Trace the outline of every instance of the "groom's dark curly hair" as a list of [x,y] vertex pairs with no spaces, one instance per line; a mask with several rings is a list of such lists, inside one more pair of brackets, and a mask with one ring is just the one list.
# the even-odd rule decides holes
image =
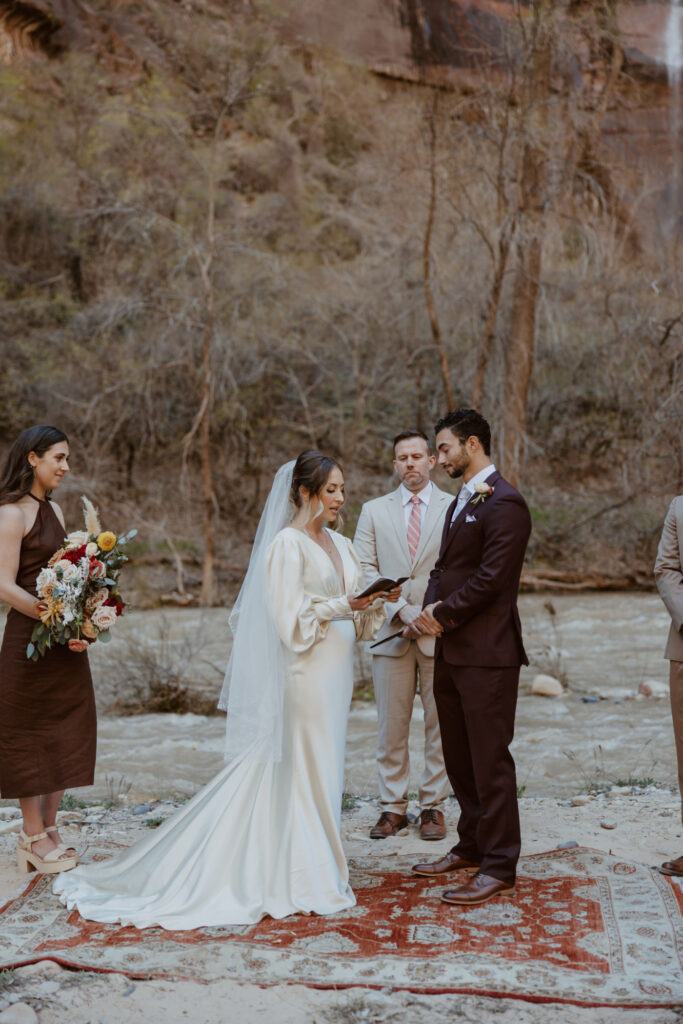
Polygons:
[[490,455],[491,441],[491,433],[489,423],[476,410],[468,408],[462,408],[448,413],[437,422],[435,428],[436,434],[445,429],[449,429],[460,441],[465,442],[469,437],[474,436],[478,438],[486,455]]

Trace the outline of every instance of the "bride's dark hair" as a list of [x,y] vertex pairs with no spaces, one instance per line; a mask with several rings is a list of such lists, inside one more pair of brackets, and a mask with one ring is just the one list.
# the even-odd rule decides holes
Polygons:
[[311,498],[318,497],[326,484],[332,469],[337,468],[343,472],[340,463],[332,457],[324,454],[317,450],[307,450],[298,455],[293,469],[290,496],[293,503],[297,509],[301,508],[303,503],[299,488],[303,487],[307,490]]
[[34,480],[33,469],[28,460],[28,455],[32,451],[41,458],[52,446],[61,442],[68,442],[67,436],[60,430],[52,426],[36,425],[23,431],[15,441],[9,450],[0,479],[0,505],[9,504],[19,500],[30,491]]

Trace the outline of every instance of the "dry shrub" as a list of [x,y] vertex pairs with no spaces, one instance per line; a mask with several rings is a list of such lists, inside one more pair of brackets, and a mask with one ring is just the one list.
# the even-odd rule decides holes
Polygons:
[[[121,715],[134,715],[148,713],[166,713],[212,715],[218,714],[215,693],[221,678],[221,669],[200,654],[205,646],[205,631],[202,627],[178,630],[164,617],[157,625],[155,633],[145,635],[143,639],[127,637],[107,671],[118,697],[108,710]],[[211,693],[206,692],[211,685]]]

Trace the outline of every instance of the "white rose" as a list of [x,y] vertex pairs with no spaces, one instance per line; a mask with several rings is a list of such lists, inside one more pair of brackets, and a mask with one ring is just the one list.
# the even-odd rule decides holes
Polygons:
[[64,624],[67,624],[73,621],[74,615],[71,609],[67,607],[63,612],[61,617]]
[[492,487],[488,483],[484,482],[479,482],[475,484],[475,489],[479,494],[486,495],[490,494],[492,491]]
[[73,549],[81,547],[89,542],[89,534],[84,531],[75,531],[67,535],[67,545],[68,549]]
[[86,545],[85,553],[88,558],[95,557],[98,553],[99,549],[97,543],[91,542]]
[[79,567],[67,561],[63,570],[63,581],[68,583],[75,579],[77,579],[80,575]]
[[57,577],[53,568],[43,568],[37,578],[36,584],[39,594],[46,586],[54,585],[57,581]]
[[99,605],[92,614],[92,623],[101,631],[107,631],[113,626],[117,619],[116,609],[110,606]]

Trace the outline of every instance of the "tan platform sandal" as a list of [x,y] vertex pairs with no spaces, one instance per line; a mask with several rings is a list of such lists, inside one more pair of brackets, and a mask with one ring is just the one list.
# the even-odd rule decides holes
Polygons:
[[44,874],[59,873],[73,869],[78,863],[77,856],[65,858],[63,854],[63,843],[42,857],[31,850],[33,844],[47,837],[47,832],[38,833],[28,837],[22,829],[16,853],[18,867],[23,871],[27,873],[34,870]]
[[[67,853],[72,850],[71,856],[76,858],[78,862],[78,855],[75,848],[63,842],[60,842],[57,848],[63,853]],[[45,827],[45,832],[48,836],[51,834],[59,831],[59,826],[55,825]]]

